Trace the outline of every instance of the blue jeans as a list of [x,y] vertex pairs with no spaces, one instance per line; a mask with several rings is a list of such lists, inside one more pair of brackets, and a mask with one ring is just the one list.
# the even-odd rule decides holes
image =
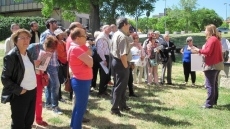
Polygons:
[[49,65],[47,69],[47,71],[50,76],[49,83],[47,87],[45,88],[46,104],[46,105],[50,105],[51,103],[52,107],[57,107],[58,105],[58,97],[59,89],[60,85],[58,77],[58,66],[53,66]]
[[89,96],[91,80],[81,80],[74,78],[72,78],[71,81],[72,88],[75,94],[76,102],[74,106],[73,112],[72,113],[72,117],[70,126],[74,129],[80,129],[82,128],[82,124],[83,116],[86,110]]

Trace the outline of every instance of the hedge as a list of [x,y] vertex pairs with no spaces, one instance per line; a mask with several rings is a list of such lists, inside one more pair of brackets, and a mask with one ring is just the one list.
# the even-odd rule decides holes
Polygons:
[[30,30],[30,22],[35,21],[39,24],[39,31],[42,32],[46,29],[45,24],[45,22],[47,19],[43,17],[6,17],[0,16],[0,41],[4,40],[9,37],[10,37],[11,34],[10,27],[12,23],[15,23],[19,24],[20,28],[24,28]]

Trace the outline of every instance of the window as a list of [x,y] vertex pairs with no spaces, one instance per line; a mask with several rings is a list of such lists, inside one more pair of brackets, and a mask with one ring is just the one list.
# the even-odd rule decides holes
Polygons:
[[24,3],[32,3],[34,1],[32,0],[24,0]]
[[10,0],[10,5],[15,4],[14,0]]
[[79,21],[82,25],[82,18],[79,18]]
[[86,19],[86,26],[90,27],[89,26],[89,19]]
[[6,5],[6,0],[1,0],[1,3],[0,4],[4,6]]

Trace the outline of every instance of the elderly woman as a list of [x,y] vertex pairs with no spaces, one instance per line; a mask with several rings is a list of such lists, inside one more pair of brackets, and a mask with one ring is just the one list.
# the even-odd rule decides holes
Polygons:
[[76,101],[72,114],[71,124],[70,126],[74,129],[80,129],[82,128],[82,124],[83,116],[87,106],[90,88],[91,81],[93,76],[92,74],[93,60],[91,56],[92,55],[92,51],[85,45],[86,43],[86,35],[84,30],[79,28],[75,28],[71,33],[70,35],[72,40],[75,45],[71,45],[70,49],[69,49],[67,58],[69,62],[69,66],[73,76],[71,80],[71,85],[75,95],[76,95]]
[[36,78],[34,66],[33,61],[30,54],[27,50],[28,45],[29,47],[31,36],[30,32],[24,29],[19,29],[18,31],[14,32],[11,36],[12,39],[15,45],[15,47],[5,55],[3,62],[3,69],[1,77],[2,85],[3,83],[2,99],[2,103],[9,102],[10,102],[11,108],[11,116],[12,120],[11,129],[28,129],[32,128],[32,126],[34,119],[35,112],[36,94]]
[[195,86],[196,76],[196,75],[195,71],[191,71],[191,57],[192,51],[190,50],[194,48],[193,41],[192,37],[187,37],[186,42],[187,42],[187,46],[186,44],[181,50],[182,55],[183,54],[182,60],[183,62],[184,76],[185,80],[184,84],[185,86],[188,82],[189,76],[189,74],[191,74],[192,86]]
[[[133,72],[133,77],[134,83],[140,83],[141,85],[142,81],[143,72],[143,68],[146,64],[145,59],[145,53],[143,48],[142,47],[140,42],[139,41],[139,37],[137,33],[133,33],[135,34],[132,34],[132,37],[134,41],[133,43],[133,47],[131,49],[132,54],[133,58],[135,56],[139,58],[135,63],[134,61],[135,66]],[[137,82],[137,78],[138,76],[138,80]]]
[[[38,59],[40,51],[50,52],[54,52],[57,46],[57,39],[53,36],[49,35],[51,36],[47,36],[44,42],[44,44],[38,43],[34,43],[29,45],[28,50],[31,54],[32,60],[34,60],[36,66],[40,63],[42,62],[39,60]],[[38,125],[44,126],[48,126],[48,125],[44,120],[43,122],[42,115],[42,92],[44,87],[42,85],[42,73],[45,71],[37,70],[36,69],[37,86],[36,103],[36,108],[35,112],[36,115],[35,120]]]
[[206,87],[208,95],[206,102],[204,106],[201,107],[204,108],[212,108],[214,107],[212,106],[217,104],[216,94],[217,92],[217,88],[216,81],[218,73],[224,68],[223,64],[222,49],[219,35],[215,26],[216,25],[211,24],[209,25],[207,25],[205,30],[206,38],[206,43],[205,43],[203,48],[202,49],[194,48],[195,51],[199,53],[204,55],[204,65],[203,63],[205,77],[206,83]]

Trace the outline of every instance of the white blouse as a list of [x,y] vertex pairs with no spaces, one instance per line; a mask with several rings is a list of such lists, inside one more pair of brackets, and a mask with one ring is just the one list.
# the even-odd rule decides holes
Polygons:
[[36,77],[34,67],[31,61],[30,62],[28,55],[27,57],[27,53],[26,55],[21,55],[24,65],[25,69],[25,71],[23,79],[21,83],[21,87],[24,89],[28,90],[32,90],[37,86],[36,81]]

